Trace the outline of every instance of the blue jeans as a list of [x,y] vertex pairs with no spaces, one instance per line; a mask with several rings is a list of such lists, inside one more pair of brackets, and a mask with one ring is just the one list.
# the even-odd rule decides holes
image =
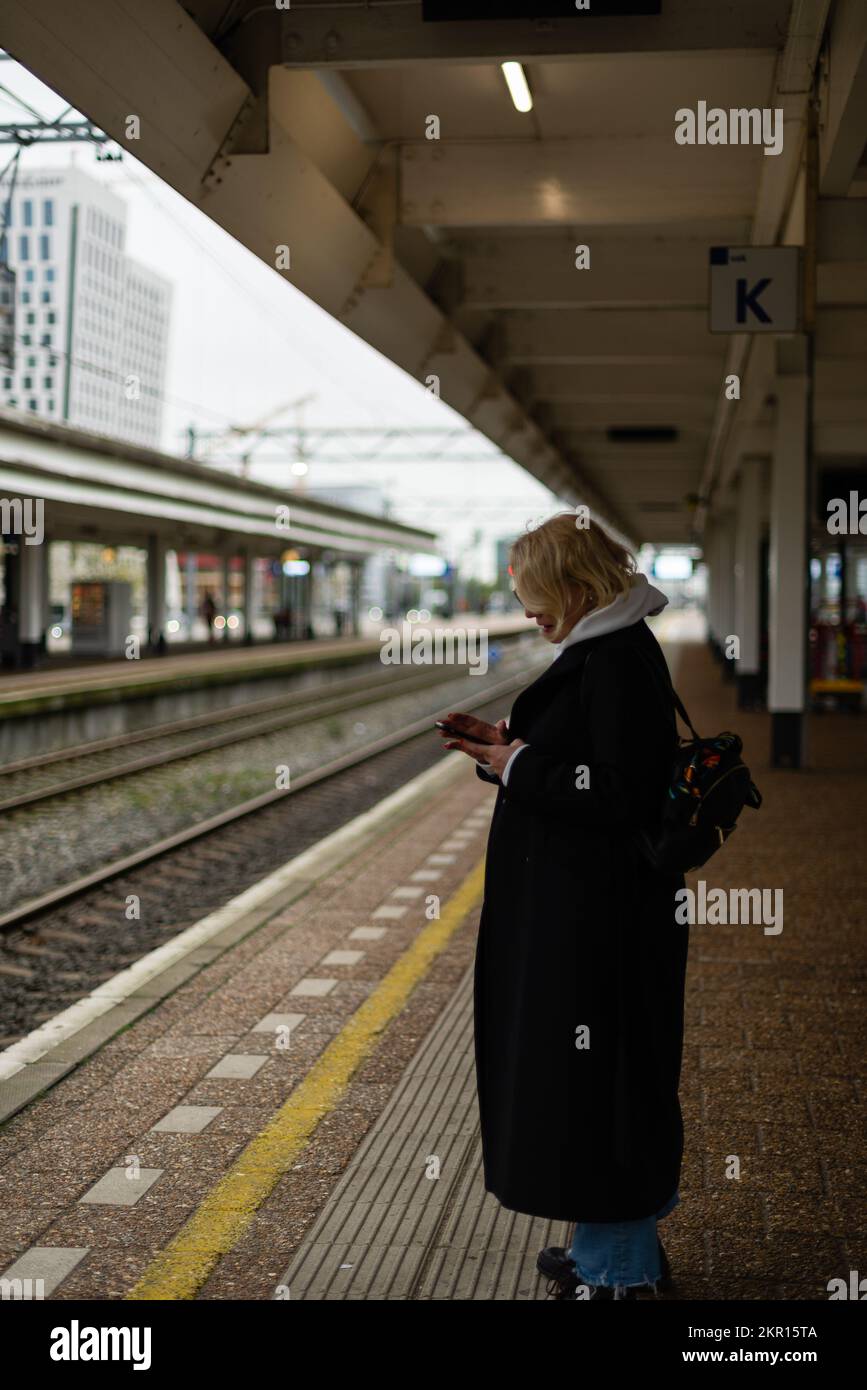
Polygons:
[[657,1239],[657,1221],[669,1214],[679,1202],[679,1193],[675,1192],[656,1214],[642,1219],[608,1223],[584,1222],[576,1224],[570,1255],[575,1265],[579,1283],[595,1286],[615,1286],[615,1298],[620,1287],[644,1284],[655,1284],[662,1272]]

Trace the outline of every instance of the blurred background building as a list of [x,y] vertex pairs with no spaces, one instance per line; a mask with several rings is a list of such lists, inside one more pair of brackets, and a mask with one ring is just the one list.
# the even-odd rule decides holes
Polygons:
[[14,363],[0,374],[0,403],[155,448],[161,441],[163,396],[172,294],[170,282],[125,254],[127,204],[108,187],[74,166],[19,173],[10,202],[4,257],[15,276]]

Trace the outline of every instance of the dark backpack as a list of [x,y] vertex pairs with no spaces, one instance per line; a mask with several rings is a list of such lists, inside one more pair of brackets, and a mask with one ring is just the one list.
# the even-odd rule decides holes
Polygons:
[[669,682],[668,688],[676,710],[693,735],[692,739],[678,738],[678,746],[661,818],[661,827],[654,838],[642,832],[641,848],[655,869],[665,873],[680,874],[704,865],[736,829],[736,822],[745,805],[758,810],[763,800],[741,758],[742,740],[735,732],[724,732],[705,739],[697,733],[681,700]]

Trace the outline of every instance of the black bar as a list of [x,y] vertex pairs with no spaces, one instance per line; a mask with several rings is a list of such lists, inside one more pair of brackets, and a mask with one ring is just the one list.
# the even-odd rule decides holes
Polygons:
[[571,18],[579,20],[610,17],[651,16],[661,14],[661,0],[590,0],[590,9],[576,9],[575,0],[510,0],[423,0],[422,17],[425,22],[447,21],[526,20],[557,18]]

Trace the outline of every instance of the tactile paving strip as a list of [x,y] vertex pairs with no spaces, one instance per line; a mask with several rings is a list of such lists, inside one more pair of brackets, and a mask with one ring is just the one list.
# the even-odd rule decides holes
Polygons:
[[536,1255],[545,1245],[566,1243],[567,1225],[507,1212],[484,1190],[474,1072],[472,1021],[472,974],[470,970],[405,1074],[385,1110],[344,1175],[280,1283],[294,1300],[508,1300],[545,1297],[535,1266]]

